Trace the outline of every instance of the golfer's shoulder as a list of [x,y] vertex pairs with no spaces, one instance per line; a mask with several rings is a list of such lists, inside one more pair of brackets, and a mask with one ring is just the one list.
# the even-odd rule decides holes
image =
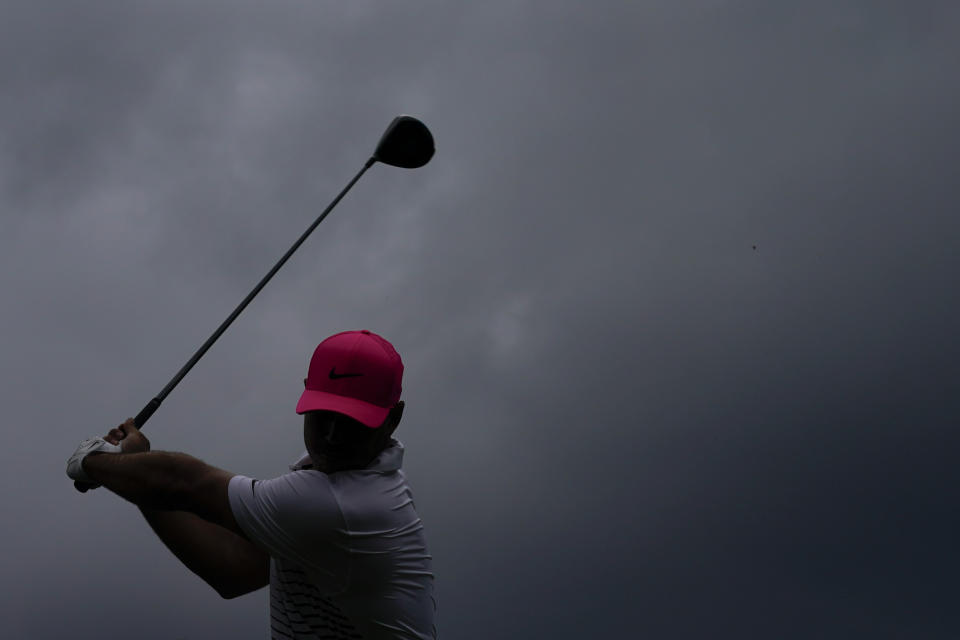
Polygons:
[[343,527],[344,519],[339,500],[332,489],[326,475],[317,471],[293,471],[267,480],[234,480],[230,488],[230,503],[237,521],[263,523],[271,531],[275,526],[297,539],[299,533],[314,535],[318,528]]
[[232,503],[240,502],[271,511],[339,511],[339,501],[327,475],[314,470],[294,470],[273,478],[260,480],[236,475],[229,485],[230,498]]
[[254,481],[252,490],[268,493],[274,496],[287,498],[292,500],[305,499],[315,500],[319,498],[334,497],[334,491],[328,474],[308,469],[300,469],[287,472],[279,476],[270,479]]

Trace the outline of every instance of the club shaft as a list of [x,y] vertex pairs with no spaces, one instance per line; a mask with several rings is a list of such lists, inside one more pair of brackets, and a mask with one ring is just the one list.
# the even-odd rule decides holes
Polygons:
[[375,158],[370,158],[346,186],[280,259],[236,308],[167,384],[156,397],[152,398],[135,418],[135,424],[141,428],[169,394],[232,323],[253,299],[332,210],[374,162]]

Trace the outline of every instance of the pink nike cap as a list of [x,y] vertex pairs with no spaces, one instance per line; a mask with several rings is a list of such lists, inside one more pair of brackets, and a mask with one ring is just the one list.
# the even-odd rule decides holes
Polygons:
[[402,360],[390,342],[368,330],[342,332],[325,339],[316,347],[310,363],[304,390],[295,409],[298,414],[319,410],[333,411],[344,414],[372,428],[381,427],[390,410],[400,400],[403,369]]

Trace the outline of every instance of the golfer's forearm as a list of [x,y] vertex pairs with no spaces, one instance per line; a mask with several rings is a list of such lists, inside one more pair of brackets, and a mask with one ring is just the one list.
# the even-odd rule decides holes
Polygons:
[[185,566],[215,589],[224,597],[233,597],[263,586],[269,579],[269,557],[248,541],[224,528],[206,521],[191,513],[180,511],[161,511],[141,507],[142,514],[155,533],[167,547]]
[[206,467],[205,463],[186,454],[157,451],[140,453],[91,455],[84,459],[83,467],[87,474],[99,483],[124,498],[142,507],[161,510],[184,509],[191,489]]
[[231,533],[217,526],[207,522],[192,513],[180,511],[164,511],[140,507],[141,512],[154,532],[174,555],[190,569],[201,577],[205,577],[204,561],[210,560],[210,551],[217,548],[217,543],[207,545],[203,543],[216,528],[227,534]]

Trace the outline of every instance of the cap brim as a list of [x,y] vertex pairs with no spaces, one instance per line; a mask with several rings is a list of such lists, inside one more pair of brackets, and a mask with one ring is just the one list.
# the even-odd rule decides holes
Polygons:
[[344,414],[371,428],[376,428],[382,425],[390,412],[390,408],[385,408],[352,398],[321,391],[306,389],[302,394],[296,408],[296,413],[301,414],[311,411],[325,410]]

